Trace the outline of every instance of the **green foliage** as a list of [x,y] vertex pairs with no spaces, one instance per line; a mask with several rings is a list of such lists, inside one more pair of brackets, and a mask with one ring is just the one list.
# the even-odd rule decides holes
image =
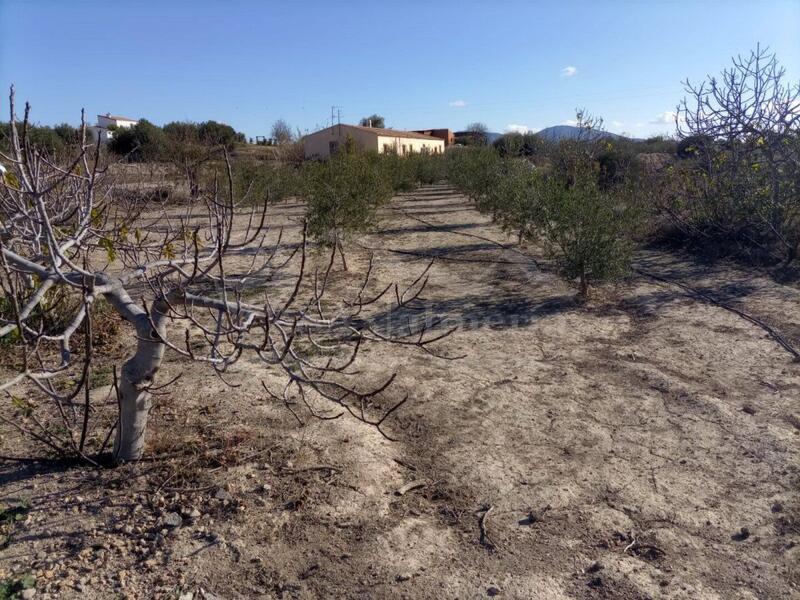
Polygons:
[[[11,402],[12,406],[16,409],[21,416],[26,417],[30,417],[33,413],[34,406],[30,402],[23,398],[18,397],[11,395]],[[0,513],[0,520],[3,520],[3,515]]]
[[[652,178],[649,191],[654,203],[669,216],[677,234],[705,251],[742,253],[760,261],[771,262],[782,259],[787,263],[795,259],[800,251],[800,165],[797,160],[786,159],[777,167],[771,167],[758,144],[758,138],[730,143],[694,139],[682,146],[681,151],[686,158],[673,167]],[[796,136],[789,142],[800,146],[799,140]],[[800,156],[800,147],[794,151]]]
[[224,145],[224,133],[214,121],[201,124],[190,122],[171,122],[164,126],[163,131],[166,137],[166,142],[164,159],[169,161],[183,172],[187,181],[190,197],[195,198],[199,194],[201,170],[202,166],[220,153]]
[[360,125],[365,127],[370,126],[376,128],[385,128],[385,118],[377,114],[372,114],[372,115],[362,118],[359,123]]
[[[27,130],[27,138],[29,143],[40,150],[56,158],[61,158],[80,143],[79,131],[65,123],[54,127],[33,125],[29,124]],[[0,123],[0,150],[7,154],[10,152],[11,142],[11,127],[8,122]],[[17,126],[18,134],[23,137],[23,124],[18,121]]]
[[105,365],[92,369],[90,379],[90,389],[95,389],[112,384],[113,380],[113,367],[108,365]]
[[[566,141],[547,147],[549,169],[540,169],[524,158],[500,158],[499,149],[465,148],[448,154],[448,179],[474,201],[479,211],[489,214],[505,231],[515,234],[519,240],[541,240],[563,276],[570,280],[578,279],[581,296],[586,297],[591,284],[617,279],[627,272],[633,247],[632,239],[638,228],[639,212],[630,200],[629,180],[616,170],[622,162],[612,144],[588,138],[581,141]],[[508,143],[500,146],[509,154],[517,154],[524,138],[508,137]]]
[[445,166],[444,157],[439,154],[435,155],[427,154],[416,154],[406,158],[414,165],[415,174],[415,178],[418,183],[424,185],[430,185],[442,180],[445,176]]
[[635,152],[629,144],[619,143],[615,140],[603,140],[596,143],[597,151],[595,157],[598,164],[598,183],[602,189],[608,189],[614,186],[621,184],[629,173],[634,159]]
[[35,587],[35,578],[29,574],[18,576],[13,576],[0,581],[0,600],[17,600],[22,597],[22,592],[27,589],[31,589]]
[[108,149],[117,155],[126,157],[130,162],[145,162],[162,160],[167,150],[167,139],[162,129],[142,118],[138,123],[129,128],[118,128],[114,131],[113,136],[108,145]]
[[484,204],[487,200],[490,193],[496,186],[502,176],[501,161],[497,152],[490,148],[460,148],[446,154],[446,171],[448,180],[470,198],[477,203],[479,210],[486,210]]
[[200,143],[200,127],[198,123],[186,121],[176,121],[168,123],[163,126],[163,132],[170,141],[174,143],[192,144],[196,144]]
[[701,156],[706,156],[713,151],[714,141],[709,135],[691,135],[683,138],[676,145],[676,155],[680,158],[684,159],[697,158]]
[[599,166],[595,161],[587,160],[572,162],[572,169],[555,173],[543,179],[541,187],[541,223],[542,235],[549,253],[556,261],[563,276],[570,280],[578,278],[580,295],[584,297],[588,294],[589,285],[622,277],[628,272],[633,248],[632,238],[636,230],[639,213],[628,200],[625,189],[602,187],[598,176]]
[[113,262],[116,258],[116,251],[115,246],[113,240],[106,238],[101,238],[98,243],[99,247],[105,250],[109,262]]
[[358,147],[356,142],[354,138],[348,133],[345,140],[344,147],[344,154],[353,154],[358,151]]
[[[678,144],[677,140],[670,137],[662,136],[654,136],[642,141],[638,140],[622,140],[623,143],[630,144],[635,149],[637,154],[648,153],[658,153],[675,154]],[[621,140],[615,140],[618,144]]]
[[392,189],[397,192],[408,192],[418,188],[417,169],[413,156],[401,156],[394,153],[389,153],[378,156],[376,163],[380,169],[382,169],[390,182]]
[[197,137],[201,143],[210,146],[222,146],[229,150],[233,149],[236,142],[239,141],[241,136],[229,125],[211,120],[201,123],[197,127]]
[[[26,519],[31,508],[28,500],[23,500],[19,501],[9,501],[0,503],[0,549],[5,548],[11,543],[17,523]],[[26,582],[18,579],[8,579],[4,580],[0,580],[0,599],[18,597],[14,595],[17,591],[34,586],[32,582],[26,585],[20,585]]]
[[326,161],[306,163],[302,169],[302,194],[307,203],[307,217],[308,229],[311,236],[326,243],[336,243],[349,233],[366,231],[377,223],[377,209],[390,199],[393,191],[391,181],[380,155],[361,153],[349,154],[341,153]]
[[542,220],[542,194],[541,190],[543,174],[527,161],[522,159],[505,159],[500,162],[499,176],[492,188],[487,191],[479,205],[482,211],[490,213],[495,221],[507,232],[516,235],[520,242],[524,239],[532,240],[538,237],[538,230]]
[[66,123],[57,124],[53,129],[54,133],[62,139],[66,147],[71,147],[73,148],[77,146],[81,143],[81,130]]
[[551,144],[545,138],[529,132],[530,133],[509,133],[504,135],[496,140],[493,145],[501,157],[530,157],[544,155],[549,152]]
[[299,182],[297,170],[290,166],[277,163],[269,163],[252,160],[235,161],[232,167],[234,190],[234,198],[248,204],[260,204],[277,202],[296,193]]

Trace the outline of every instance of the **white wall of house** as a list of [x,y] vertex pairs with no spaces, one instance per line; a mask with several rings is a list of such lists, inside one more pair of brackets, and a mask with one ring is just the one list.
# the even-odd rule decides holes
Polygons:
[[378,137],[379,152],[391,151],[403,155],[414,153],[425,153],[436,154],[444,152],[444,141],[440,139],[432,138],[427,139],[407,137],[387,136],[382,135]]
[[95,142],[108,143],[113,137],[113,131],[108,127],[123,128],[128,128],[132,127],[138,123],[138,121],[126,118],[121,118],[108,115],[97,115],[97,125],[88,128],[93,137]]
[[372,151],[380,153],[389,151],[404,154],[425,152],[434,153],[444,152],[444,141],[440,139],[418,135],[411,137],[404,135],[386,135],[386,129],[378,130],[372,130],[368,128],[351,126],[343,124],[327,128],[308,135],[303,138],[305,157],[323,159],[340,150],[344,149],[348,136],[352,138],[358,148],[363,151]]

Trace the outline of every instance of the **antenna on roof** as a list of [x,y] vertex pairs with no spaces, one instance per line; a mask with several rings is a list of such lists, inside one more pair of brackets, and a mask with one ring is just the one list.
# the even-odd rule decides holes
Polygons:
[[333,127],[338,124],[339,126],[338,130],[338,134],[341,135],[341,112],[339,107],[332,105],[331,108],[331,119],[330,123],[332,136],[334,133]]

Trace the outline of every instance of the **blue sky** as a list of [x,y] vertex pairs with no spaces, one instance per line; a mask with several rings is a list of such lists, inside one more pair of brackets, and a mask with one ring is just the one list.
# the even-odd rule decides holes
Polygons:
[[0,86],[16,85],[19,100],[31,101],[33,119],[41,123],[78,122],[82,106],[90,116],[107,112],[148,119],[159,124],[174,120],[220,120],[251,136],[268,134],[272,122],[279,117],[304,131],[329,124],[332,105],[340,107],[343,122],[354,122],[373,111],[385,116],[388,126],[407,129],[438,127],[462,128],[471,121],[484,121],[494,132],[516,127],[536,129],[569,121],[578,106],[604,118],[608,130],[641,136],[673,130],[673,125],[661,123],[683,95],[681,79],[699,80],[726,67],[734,54],[747,52],[759,42],[772,47],[794,81],[800,80],[800,1],[656,1],[571,1],[550,2],[398,0],[376,1],[162,1],[0,0]]

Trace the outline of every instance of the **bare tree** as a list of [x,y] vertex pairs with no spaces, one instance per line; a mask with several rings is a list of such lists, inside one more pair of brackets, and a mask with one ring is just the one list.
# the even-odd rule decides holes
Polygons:
[[724,201],[712,217],[717,227],[742,233],[744,222],[755,217],[768,232],[783,248],[787,262],[795,259],[800,251],[800,203],[797,184],[800,165],[800,83],[785,82],[785,69],[779,64],[775,55],[759,45],[749,56],[734,58],[732,67],[723,71],[720,78],[711,77],[697,86],[685,81],[687,96],[677,107],[676,124],[679,136],[683,139],[701,140],[692,147],[714,185],[712,203]]
[[468,124],[465,131],[468,133],[472,143],[476,145],[487,145],[488,141],[488,128],[483,122],[475,122]]
[[278,144],[282,144],[291,142],[293,138],[292,129],[286,121],[282,119],[278,119],[273,124],[271,130],[271,137],[275,139]]
[[[85,446],[90,407],[89,382],[95,357],[91,334],[95,310],[103,298],[132,328],[137,350],[122,366],[118,389],[119,411],[113,453],[116,460],[129,461],[142,457],[152,390],[166,350],[207,365],[224,380],[225,372],[246,352],[287,377],[283,390],[266,392],[292,409],[296,404],[318,418],[335,418],[347,413],[384,433],[384,421],[407,400],[389,393],[395,374],[365,390],[351,382],[360,348],[373,341],[389,341],[437,354],[432,344],[450,333],[421,326],[394,338],[372,325],[363,309],[383,298],[392,298],[388,314],[418,301],[427,281],[428,269],[406,288],[394,284],[374,291],[372,258],[363,280],[349,300],[327,298],[334,254],[322,268],[312,269],[305,232],[294,250],[283,247],[281,231],[273,243],[267,243],[266,203],[248,213],[238,212],[226,153],[226,173],[200,201],[179,210],[116,197],[100,161],[99,150],[86,143],[86,126],[81,126],[82,149],[70,163],[60,166],[29,143],[29,106],[21,125],[16,124],[13,87],[10,98],[11,153],[2,157],[12,169],[0,187],[0,281],[7,304],[0,312],[0,338],[16,356],[16,372],[0,383],[0,392],[22,387],[53,400],[64,423],[58,429],[36,419],[23,425],[0,415],[3,420],[63,454],[74,453],[87,458]],[[53,294],[59,290],[69,298],[60,306],[64,324],[52,329],[41,316],[53,306]],[[277,273],[293,273],[292,284],[279,288]],[[266,282],[249,291],[248,282]],[[248,302],[247,294],[254,292],[258,298]],[[73,341],[82,336],[80,348]]]

